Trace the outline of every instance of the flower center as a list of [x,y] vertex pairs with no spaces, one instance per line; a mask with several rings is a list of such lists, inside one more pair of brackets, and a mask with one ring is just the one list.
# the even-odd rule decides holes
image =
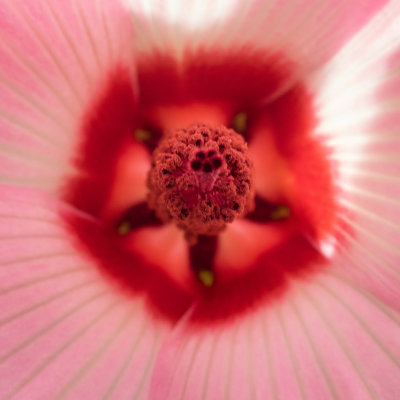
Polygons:
[[254,208],[254,192],[252,180],[252,164],[247,153],[247,145],[243,137],[234,131],[224,127],[212,128],[202,124],[197,124],[185,129],[181,129],[165,137],[159,144],[153,154],[152,167],[148,176],[148,186],[150,190],[148,201],[149,207],[154,210],[159,218],[166,222],[173,221],[179,228],[183,229],[189,242],[196,243],[198,235],[215,235],[222,231],[227,223],[233,222],[235,218],[243,216]]

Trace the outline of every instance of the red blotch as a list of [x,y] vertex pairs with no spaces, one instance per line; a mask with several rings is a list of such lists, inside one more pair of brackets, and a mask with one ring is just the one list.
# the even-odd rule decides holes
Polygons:
[[98,99],[89,108],[87,113],[84,117],[80,135],[81,141],[76,152],[76,157],[72,161],[79,173],[70,178],[66,191],[66,200],[78,208],[96,217],[100,217],[111,192],[113,181],[116,173],[115,168],[119,155],[123,149],[122,145],[128,136],[133,134],[135,128],[137,112],[137,103],[128,71],[117,69],[110,77]]
[[[115,226],[101,220],[105,211],[113,208],[112,192],[118,185],[118,166],[121,155],[126,153],[126,147],[135,129],[143,127],[142,123],[162,129],[152,117],[152,110],[196,104],[220,104],[225,111],[246,110],[258,107],[257,113],[268,113],[276,134],[277,149],[292,162],[300,180],[307,181],[310,167],[296,157],[296,152],[302,147],[312,162],[311,169],[324,169],[317,191],[319,195],[329,189],[325,181],[331,181],[324,153],[308,136],[314,122],[309,99],[302,88],[297,87],[275,102],[267,106],[262,106],[263,101],[276,91],[290,73],[290,67],[280,57],[242,49],[224,54],[218,50],[187,55],[183,67],[179,67],[168,55],[156,55],[143,61],[138,67],[138,82],[141,96],[137,104],[129,73],[119,69],[110,75],[108,83],[89,109],[82,123],[81,141],[74,164],[80,172],[70,178],[65,193],[65,198],[77,208],[94,217],[99,223],[70,217],[64,218],[79,240],[77,246],[89,254],[106,277],[119,282],[121,287],[133,295],[140,293],[146,294],[151,311],[174,321],[181,317],[194,301],[200,301],[200,306],[196,315],[199,320],[216,320],[242,312],[270,297],[280,296],[287,284],[287,277],[307,275],[322,258],[300,233],[291,235],[262,254],[241,274],[225,278],[200,297],[197,289],[189,293],[181,288],[169,271],[147,261],[132,248],[126,249],[125,240],[115,234]],[[326,214],[326,209],[310,215],[304,224],[316,225]],[[307,209],[313,209],[315,197],[305,196],[303,200]],[[328,217],[329,223],[323,225],[322,230],[328,229],[331,223]],[[226,114],[227,121],[234,116]]]
[[291,161],[291,165],[294,177],[294,185],[292,193],[292,203],[298,219],[304,227],[306,233],[314,238],[315,242],[318,243],[331,235],[336,222],[337,206],[335,199],[335,195],[337,190],[333,185],[333,176],[332,166],[327,159],[327,150],[322,147],[318,142],[309,139],[298,145],[298,151]]
[[313,107],[312,105],[313,101],[312,97],[302,84],[297,84],[290,90],[273,102],[265,109],[272,124],[276,140],[276,145],[283,156],[288,157],[295,156],[298,151],[298,145],[306,140],[311,140],[309,136],[316,124],[316,119]]
[[[317,243],[331,234],[335,226],[338,207],[335,198],[338,189],[333,186],[335,170],[329,159],[328,151],[321,142],[310,136],[316,124],[316,119],[313,108],[312,97],[302,85],[298,84],[285,94],[262,110],[267,115],[273,134],[275,146],[280,156],[280,160],[284,160],[284,167],[273,172],[283,171],[278,180],[281,184],[281,196],[277,195],[288,202],[290,207],[296,214],[296,218],[299,222],[300,230]],[[262,152],[262,147],[257,151]]]
[[71,177],[65,190],[65,199],[79,209],[94,217],[98,223],[71,216],[64,216],[65,221],[78,239],[77,245],[80,251],[84,251],[89,254],[106,277],[121,282],[121,288],[133,294],[141,293],[146,295],[153,311],[173,320],[178,319],[190,304],[189,297],[162,271],[155,266],[145,263],[139,255],[125,250],[114,225],[101,220],[105,211],[113,207],[109,203],[117,183],[119,161],[126,152],[128,142],[133,145],[133,133],[137,125],[138,108],[129,72],[118,69],[110,77],[102,92],[89,109],[83,120],[80,145],[74,163],[79,173]]
[[275,92],[290,74],[292,67],[281,55],[274,53],[270,54],[245,48],[222,51],[218,48],[208,51],[200,50],[195,53],[186,54],[182,65],[178,63],[168,54],[153,54],[147,58],[143,59],[138,68],[139,83],[141,92],[141,107],[146,108],[162,105],[179,104],[187,104],[192,102],[225,103],[241,111],[253,107]]

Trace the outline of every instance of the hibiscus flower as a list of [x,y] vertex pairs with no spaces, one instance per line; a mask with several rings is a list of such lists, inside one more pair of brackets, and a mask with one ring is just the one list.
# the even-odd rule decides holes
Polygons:
[[3,2],[0,6],[0,185],[0,283],[0,399],[243,399],[392,399],[400,397],[399,174],[400,1],[344,0],[273,1],[94,0],[86,1],[28,0]]

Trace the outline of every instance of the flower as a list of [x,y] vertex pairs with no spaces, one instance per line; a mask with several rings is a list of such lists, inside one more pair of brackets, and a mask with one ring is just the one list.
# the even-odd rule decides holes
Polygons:
[[399,329],[398,175],[399,1],[354,2],[322,0],[283,2],[254,0],[240,1],[86,1],[31,0],[0,4],[0,86],[1,181],[0,194],[1,241],[0,397],[4,399],[125,399],[341,399],[391,399],[399,397],[400,340]]

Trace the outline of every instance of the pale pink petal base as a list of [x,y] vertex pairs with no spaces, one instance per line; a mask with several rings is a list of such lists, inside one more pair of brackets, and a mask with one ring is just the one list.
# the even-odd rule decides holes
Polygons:
[[262,224],[248,220],[237,220],[228,226],[219,236],[219,246],[216,254],[215,263],[215,267],[219,274],[226,275],[232,275],[239,274],[254,266],[264,254],[274,249],[286,241],[292,235],[296,232],[296,228],[292,225],[290,221],[266,224]]
[[119,156],[117,162],[115,176],[113,180],[110,196],[108,203],[103,211],[103,216],[104,220],[112,222],[119,219],[124,213],[128,209],[133,206],[146,201],[147,192],[148,190],[146,182],[148,173],[151,167],[151,156],[147,148],[142,144],[127,137],[126,144],[122,143],[121,147],[123,150]]
[[154,266],[162,271],[185,291],[192,293],[196,286],[196,282],[192,272],[189,260],[189,248],[186,240],[183,231],[177,228],[172,222],[159,227],[145,227],[132,232],[125,242],[126,248],[142,259],[145,264]]
[[59,216],[60,206],[67,212],[66,206],[37,190],[3,187],[0,192],[0,272],[1,276],[0,295],[0,340],[2,344],[0,352],[0,398],[5,399],[50,399],[105,398],[118,399],[145,398],[157,350],[168,329],[166,324],[151,317],[143,300],[122,294],[120,289],[104,278],[85,256],[81,255],[73,244],[73,239],[65,230]]
[[289,201],[289,197],[293,189],[293,181],[294,177],[284,156],[277,151],[276,139],[274,129],[268,116],[264,114],[257,122],[256,126],[252,127],[252,139],[249,144],[249,154],[254,166],[254,177],[255,189],[258,195],[269,201],[284,204]]

